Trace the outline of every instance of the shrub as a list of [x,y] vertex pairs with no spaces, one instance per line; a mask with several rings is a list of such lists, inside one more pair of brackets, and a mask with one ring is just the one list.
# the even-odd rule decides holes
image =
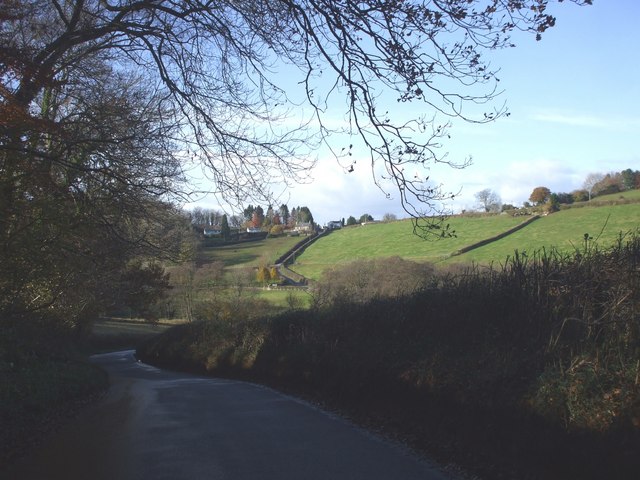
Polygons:
[[374,260],[359,260],[333,268],[324,273],[322,279],[311,287],[315,306],[326,306],[338,303],[365,303],[375,298],[395,298],[412,294],[424,288],[433,281],[435,269],[431,264],[413,262],[395,257]]
[[269,269],[265,266],[263,265],[259,267],[258,268],[256,274],[256,280],[261,283],[267,283],[270,279],[271,277]]
[[277,237],[282,235],[284,231],[284,226],[280,224],[271,227],[269,234],[272,237]]

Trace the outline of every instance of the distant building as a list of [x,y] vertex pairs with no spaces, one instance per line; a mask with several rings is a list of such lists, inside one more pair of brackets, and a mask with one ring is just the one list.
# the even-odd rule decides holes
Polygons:
[[294,229],[294,231],[311,233],[313,230],[313,224],[309,222],[310,223],[304,222],[300,222],[302,223],[297,223]]
[[215,237],[222,235],[222,231],[221,227],[217,226],[209,226],[203,228],[203,235],[208,238]]
[[331,221],[327,223],[327,228],[332,230],[333,229],[340,229],[342,226],[342,222],[340,221]]

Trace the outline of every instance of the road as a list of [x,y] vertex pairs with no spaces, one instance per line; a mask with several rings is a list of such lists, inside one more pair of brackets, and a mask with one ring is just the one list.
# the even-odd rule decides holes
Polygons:
[[93,356],[93,360],[109,372],[112,385],[105,398],[85,411],[74,421],[47,441],[32,455],[21,460],[8,474],[8,479],[68,480],[199,479],[322,480],[359,479],[439,480],[447,478],[432,466],[395,443],[388,442],[310,404],[259,385],[238,381],[210,378],[164,371],[136,361],[131,350]]

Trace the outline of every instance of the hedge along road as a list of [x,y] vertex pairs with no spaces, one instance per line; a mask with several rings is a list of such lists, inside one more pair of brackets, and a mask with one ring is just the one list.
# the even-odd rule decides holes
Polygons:
[[29,457],[23,458],[5,478],[26,479],[119,479],[212,479],[279,479],[332,479],[404,479],[436,480],[448,478],[425,461],[396,444],[382,439],[307,403],[255,384],[223,379],[215,379],[165,371],[137,362],[132,351],[95,355],[92,360],[109,372],[112,385],[105,398],[89,408],[70,424],[51,438]]

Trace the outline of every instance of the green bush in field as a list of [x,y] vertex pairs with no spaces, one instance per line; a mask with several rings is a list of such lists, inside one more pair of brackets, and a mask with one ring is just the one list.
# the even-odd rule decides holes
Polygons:
[[434,281],[435,269],[432,264],[412,262],[396,256],[371,260],[358,260],[336,266],[325,271],[320,281],[313,284],[311,291],[315,307],[319,307],[341,303],[355,303],[360,304],[368,302],[376,298],[395,298],[408,295],[424,289],[428,285]]
[[262,265],[263,266],[258,267],[256,274],[256,280],[260,283],[264,284],[268,283],[271,277],[269,270],[266,266]]

